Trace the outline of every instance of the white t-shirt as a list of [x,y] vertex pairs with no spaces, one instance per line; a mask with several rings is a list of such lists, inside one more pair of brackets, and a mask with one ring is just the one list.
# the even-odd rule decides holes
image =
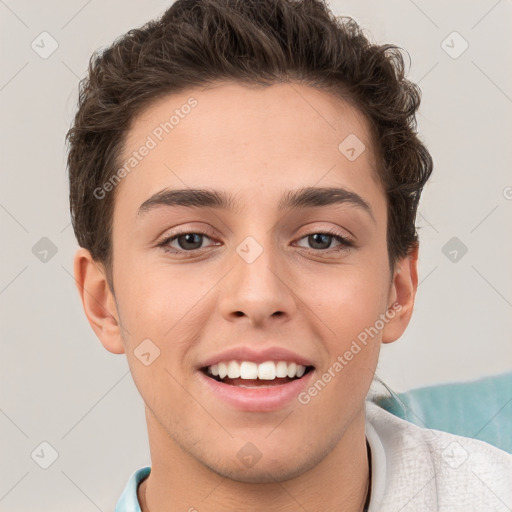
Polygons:
[[[371,496],[368,512],[512,512],[512,455],[485,442],[440,431],[421,428],[390,413],[372,402],[366,401],[366,436],[371,449],[372,469]],[[116,506],[115,512],[141,512],[137,497],[137,486],[150,474],[151,468],[147,466],[133,472]]]

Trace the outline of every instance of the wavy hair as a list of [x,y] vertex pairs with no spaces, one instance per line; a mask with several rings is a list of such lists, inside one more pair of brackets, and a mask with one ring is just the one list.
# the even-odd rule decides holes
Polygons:
[[166,95],[225,80],[264,85],[288,82],[305,84],[328,92],[356,106],[369,122],[379,178],[387,196],[387,245],[391,268],[419,242],[414,220],[421,192],[432,171],[433,165],[430,153],[417,136],[415,115],[420,103],[421,89],[405,77],[401,48],[390,44],[379,45],[371,42],[351,16],[333,16],[324,0],[178,0],[161,16],[119,37],[108,48],[94,52],[89,61],[88,74],[80,83],[78,108],[73,125],[67,133],[70,211],[74,230],[79,245],[89,250],[93,258],[104,265],[112,290],[112,223],[115,194],[111,193],[99,201],[93,191],[112,177],[120,165],[119,158],[133,119],[153,102]]

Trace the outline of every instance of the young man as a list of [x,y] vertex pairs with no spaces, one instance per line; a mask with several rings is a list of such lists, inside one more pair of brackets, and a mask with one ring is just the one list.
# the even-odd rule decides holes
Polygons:
[[[335,19],[322,1],[264,0],[181,0],[172,5],[161,18],[127,34],[91,62],[88,78],[82,83],[78,114],[68,135],[71,214],[80,248],[75,255],[75,273],[86,316],[104,347],[114,354],[125,353],[137,388],[144,399],[152,465],[133,472],[116,511],[343,511],[347,512],[507,510],[511,505],[511,456],[487,443],[413,426],[365,400],[378,362],[380,346],[400,338],[411,317],[417,285],[418,240],[414,222],[421,191],[432,170],[432,158],[415,133],[415,116],[420,100],[419,88],[404,78],[402,57],[396,47],[371,45],[352,19]],[[458,466],[446,463],[441,453],[448,448],[465,459]]]

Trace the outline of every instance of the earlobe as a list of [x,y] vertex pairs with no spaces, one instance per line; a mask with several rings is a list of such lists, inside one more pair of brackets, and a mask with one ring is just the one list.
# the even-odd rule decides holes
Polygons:
[[74,272],[77,289],[81,298],[85,314],[93,330],[105,348],[112,353],[120,354],[125,352],[122,340],[118,315],[115,300],[110,289],[102,266],[94,260],[87,249],[81,248],[76,251],[74,259]]
[[417,266],[419,246],[417,244],[407,256],[398,261],[396,265],[389,295],[388,311],[387,315],[389,319],[382,331],[382,343],[390,343],[400,338],[408,325],[412,315],[418,282]]

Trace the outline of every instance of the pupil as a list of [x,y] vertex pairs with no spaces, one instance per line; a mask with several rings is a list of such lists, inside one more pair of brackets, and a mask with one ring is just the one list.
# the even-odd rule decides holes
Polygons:
[[[182,235],[178,238],[179,242],[179,245],[184,249],[196,249],[200,247],[201,245],[201,238],[200,238],[202,235],[194,233],[188,233],[183,235]],[[198,247],[190,247],[186,245],[190,243],[194,245],[195,244],[193,243],[198,244]],[[182,239],[185,239],[185,244],[182,244]],[[194,243],[194,237],[196,240]]]
[[[310,243],[312,240],[312,244],[314,248],[320,248],[318,247],[314,247],[315,245],[316,244],[321,243],[319,244],[326,243],[327,245],[328,246],[323,248],[328,248],[330,240],[331,235],[319,233],[314,234],[309,236],[310,240]],[[319,243],[318,238],[322,238],[321,239]]]

